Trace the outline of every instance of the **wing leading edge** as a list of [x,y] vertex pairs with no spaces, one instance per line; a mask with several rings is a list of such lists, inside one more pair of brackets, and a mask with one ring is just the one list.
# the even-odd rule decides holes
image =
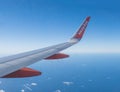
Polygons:
[[[13,73],[18,71],[22,69],[24,69],[24,67],[28,66],[34,63],[43,59],[49,58],[56,55],[56,54],[59,55],[58,53],[63,50],[79,42],[81,39],[84,33],[90,19],[90,17],[88,16],[83,23],[74,36],[67,42],[52,46],[41,49],[31,51],[19,54],[6,57],[1,58],[0,61],[0,77],[3,77],[9,75],[10,77],[10,74],[14,75]],[[59,57],[61,56],[56,56]]]

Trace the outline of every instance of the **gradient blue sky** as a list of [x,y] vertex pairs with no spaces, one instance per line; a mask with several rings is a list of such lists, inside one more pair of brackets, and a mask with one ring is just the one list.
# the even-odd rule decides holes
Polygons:
[[89,24],[86,32],[83,38],[80,43],[75,46],[74,46],[69,49],[65,51],[67,52],[94,53],[120,53],[120,1],[118,0],[0,0],[0,54],[8,54],[21,52],[31,50],[48,46],[60,43],[65,41],[69,39],[76,31],[86,16],[91,16],[91,20]]

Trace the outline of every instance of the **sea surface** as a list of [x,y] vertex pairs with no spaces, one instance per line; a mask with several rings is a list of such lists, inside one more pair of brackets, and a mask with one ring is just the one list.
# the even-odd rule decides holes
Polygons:
[[0,92],[120,92],[120,54],[70,54],[70,57],[65,59],[55,60],[43,60],[28,67],[41,71],[43,75],[39,76],[26,78],[22,78],[18,79],[17,78],[11,79],[10,78],[0,79]]

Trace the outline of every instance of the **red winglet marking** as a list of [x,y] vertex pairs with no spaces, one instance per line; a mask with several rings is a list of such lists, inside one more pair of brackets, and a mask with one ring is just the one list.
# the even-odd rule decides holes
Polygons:
[[74,36],[73,38],[81,39],[84,33],[88,23],[90,19],[90,15],[89,17],[87,17],[85,21],[84,21],[82,25]]

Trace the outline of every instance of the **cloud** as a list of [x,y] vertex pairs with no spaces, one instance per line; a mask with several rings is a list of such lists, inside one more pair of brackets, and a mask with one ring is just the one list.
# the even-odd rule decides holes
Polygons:
[[25,92],[25,90],[23,89],[21,89],[21,92]]
[[54,91],[57,92],[61,92],[61,90],[57,89],[59,90]]
[[63,82],[63,84],[68,86],[73,84],[73,82]]
[[0,92],[5,92],[5,90],[1,89]]
[[90,79],[87,81],[91,82],[94,81]]
[[24,87],[30,91],[32,91],[32,89],[29,84],[24,84]]
[[35,86],[37,86],[37,83],[33,82],[31,83],[27,83],[22,86],[25,88],[21,89],[21,92],[25,92],[25,90],[27,90],[32,91],[32,87]]
[[86,86],[84,85],[79,86],[82,88],[83,88]]
[[47,80],[51,80],[53,78],[49,77],[48,76]]
[[31,83],[32,86],[37,86],[37,83]]
[[0,81],[0,84],[2,84],[2,81]]
[[109,80],[112,78],[108,76],[108,77],[105,78]]

